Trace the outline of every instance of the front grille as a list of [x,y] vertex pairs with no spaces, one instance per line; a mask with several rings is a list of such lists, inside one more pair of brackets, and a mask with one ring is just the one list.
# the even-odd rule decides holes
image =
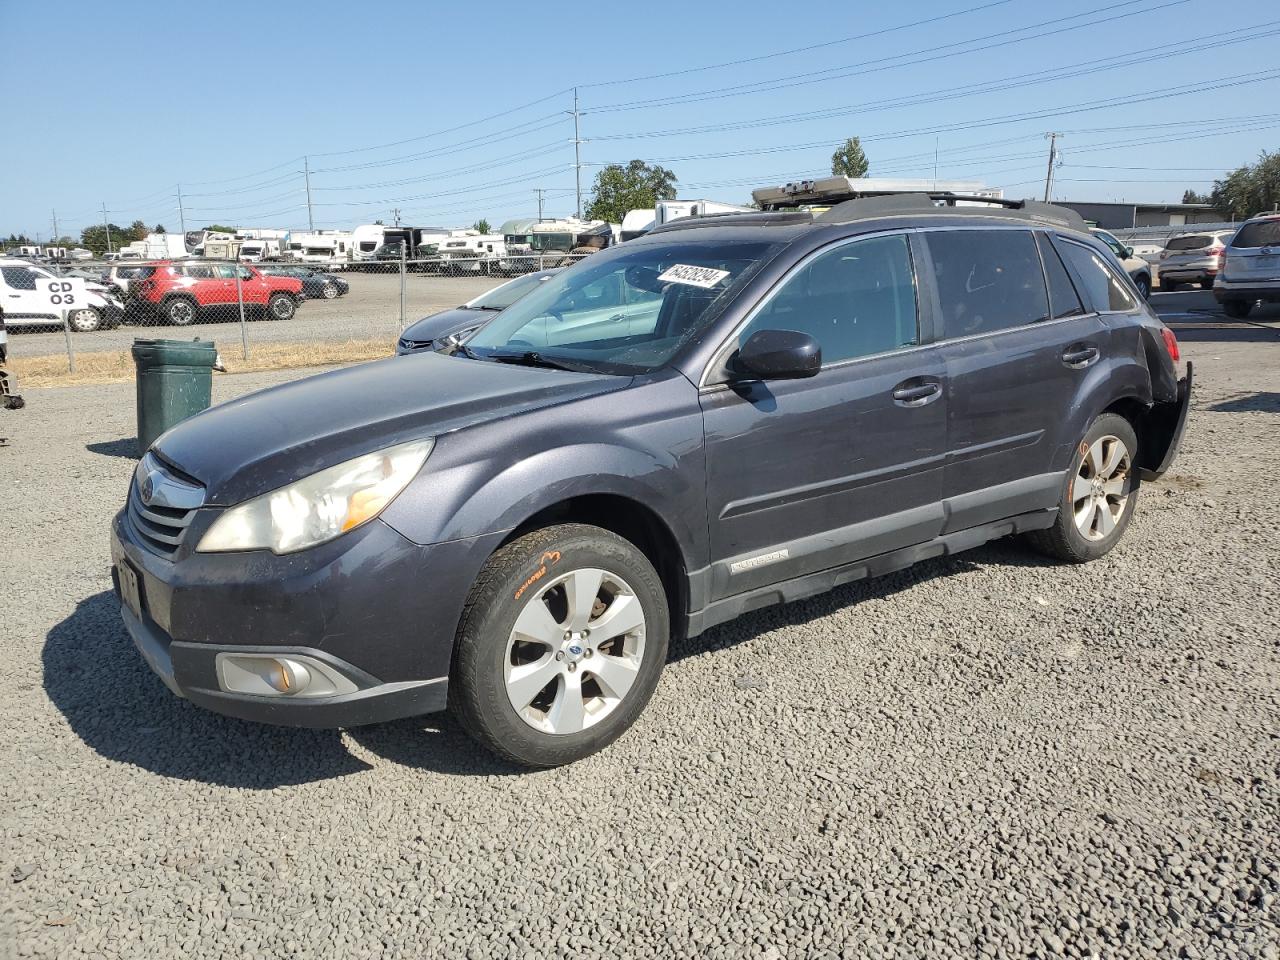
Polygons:
[[136,488],[130,491],[128,506],[128,516],[135,532],[147,547],[159,555],[170,558],[175,555],[182,542],[187,529],[196,511],[157,506],[146,507],[141,503]]
[[151,452],[143,457],[135,473],[128,496],[127,515],[131,525],[141,541],[155,553],[170,558],[176,554],[195,514],[204,501],[204,488],[197,483],[180,475],[163,463]]

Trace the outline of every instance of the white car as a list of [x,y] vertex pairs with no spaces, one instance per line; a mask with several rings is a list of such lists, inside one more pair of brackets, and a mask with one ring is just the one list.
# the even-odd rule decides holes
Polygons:
[[1226,244],[1221,259],[1221,266],[1213,285],[1213,294],[1229,317],[1240,319],[1246,318],[1258,301],[1280,302],[1280,214],[1258,215],[1245,222]]
[[61,325],[62,311],[66,311],[68,325],[77,332],[86,332],[118,326],[124,320],[124,310],[120,303],[100,286],[93,288],[87,287],[82,301],[64,305],[54,304],[43,281],[59,279],[56,275],[44,268],[16,258],[0,258],[0,300],[8,327]]

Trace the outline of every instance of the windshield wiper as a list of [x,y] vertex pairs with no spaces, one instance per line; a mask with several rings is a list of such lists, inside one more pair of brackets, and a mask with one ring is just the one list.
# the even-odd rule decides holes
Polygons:
[[505,363],[575,372],[599,372],[590,366],[559,360],[554,360],[543,356],[535,351],[526,351],[519,353],[487,353],[483,358]]

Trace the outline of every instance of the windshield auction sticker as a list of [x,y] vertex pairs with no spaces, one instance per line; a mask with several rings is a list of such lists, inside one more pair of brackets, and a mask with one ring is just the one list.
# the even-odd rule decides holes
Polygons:
[[676,264],[670,267],[658,277],[658,281],[690,285],[702,288],[712,288],[730,275],[729,271],[691,265]]

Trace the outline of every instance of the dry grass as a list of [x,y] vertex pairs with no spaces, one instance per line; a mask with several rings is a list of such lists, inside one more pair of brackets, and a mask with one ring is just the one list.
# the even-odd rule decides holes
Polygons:
[[[228,343],[218,349],[229,374],[353,363],[386,357],[392,354],[392,347],[385,338],[324,342],[278,343],[250,343],[248,360],[243,359],[239,345]],[[20,389],[127,382],[134,380],[134,363],[129,350],[76,353],[76,372],[70,374],[65,353],[30,357],[10,356],[7,367],[16,376]]]

